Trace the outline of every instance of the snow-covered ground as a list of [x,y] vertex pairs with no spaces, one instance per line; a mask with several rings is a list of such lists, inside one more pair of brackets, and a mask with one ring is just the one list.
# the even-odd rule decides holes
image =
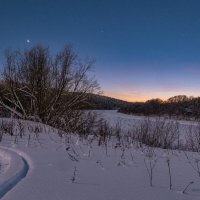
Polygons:
[[[159,118],[162,119],[166,119],[163,117],[147,117],[134,115],[130,115],[118,112],[117,110],[96,110],[95,112],[101,117],[107,120],[112,125],[113,125],[118,121],[120,121],[122,125],[123,126],[127,128],[128,127],[132,126],[136,124],[140,124],[144,119],[148,119],[151,121],[155,121]],[[180,120],[176,120],[179,124],[185,126],[194,125],[194,126],[199,124],[198,122],[192,121]],[[172,119],[170,119],[166,118],[167,121],[176,121]]]
[[188,130],[190,126],[195,127],[199,126],[200,128],[200,123],[195,121],[178,120],[170,119],[162,117],[147,117],[134,115],[130,115],[118,112],[117,110],[97,110],[99,111],[95,111],[98,115],[100,117],[106,120],[111,126],[115,126],[116,123],[120,123],[120,126],[125,130],[129,130],[136,126],[140,125],[145,121],[143,120],[148,120],[152,122],[153,123],[157,121],[160,121],[165,120],[168,122],[172,122],[176,123],[177,122],[179,126],[180,138],[182,140],[184,140],[187,134]]
[[[110,142],[107,148],[104,146],[98,146],[95,142],[81,141],[78,137],[72,136],[62,139],[57,135],[55,130],[45,127],[39,135],[33,132],[29,129],[25,129],[24,136],[16,141],[16,137],[5,136],[0,144],[0,162],[4,168],[0,173],[0,194],[3,200],[83,200],[153,200],[199,200],[200,192],[200,178],[198,172],[198,165],[200,161],[200,157],[198,153],[187,152],[146,148],[137,148],[134,145],[130,148],[114,148]],[[115,111],[98,111],[99,115],[113,124],[119,119],[124,127],[132,126],[140,121],[144,120],[144,117],[131,116],[119,113]],[[150,187],[148,170],[150,170],[150,165],[154,166],[152,179],[153,187]],[[168,162],[170,166],[172,182],[172,190],[169,189],[169,173]],[[182,125],[186,126],[192,123],[181,121]],[[187,189],[183,192],[187,185],[189,185]],[[10,185],[6,185],[9,181]]]

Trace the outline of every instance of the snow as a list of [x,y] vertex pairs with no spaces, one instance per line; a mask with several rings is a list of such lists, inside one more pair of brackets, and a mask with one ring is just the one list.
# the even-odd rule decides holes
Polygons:
[[[113,148],[111,141],[106,149],[105,145],[99,147],[95,142],[91,144],[87,141],[81,141],[78,137],[73,136],[63,139],[56,135],[56,130],[45,127],[39,135],[38,139],[34,134],[26,129],[27,134],[16,142],[14,137],[8,136],[3,137],[0,150],[0,161],[8,164],[5,170],[0,175],[0,194],[6,193],[2,198],[4,200],[20,200],[25,199],[34,200],[38,199],[43,200],[116,200],[153,200],[157,199],[168,200],[199,200],[200,190],[200,178],[196,169],[196,161],[200,159],[200,155],[197,153],[169,150],[142,148],[133,147],[128,149],[118,148]],[[119,119],[125,128],[141,121],[145,118],[138,116],[131,116],[119,113],[115,111],[98,111],[99,115],[107,120],[113,125]],[[155,167],[153,170],[153,188],[149,184],[149,178],[146,166],[144,160],[148,166],[149,162],[155,161]],[[167,164],[167,159],[169,159],[171,168],[172,178],[172,190],[169,189],[169,178]],[[195,182],[189,186],[185,194],[181,193],[184,189],[191,181]],[[8,183],[15,183],[13,188],[11,188],[5,184]],[[193,122],[185,122],[181,122],[185,127]],[[25,123],[34,124],[30,122],[23,122]],[[70,139],[70,143],[65,142]],[[28,138],[31,139],[28,143]],[[25,170],[27,173],[25,177]]]
[[98,113],[99,117],[101,117],[107,120],[109,123],[114,124],[115,124],[116,121],[121,121],[123,125],[125,123],[126,126],[134,125],[140,123],[145,119],[149,119],[151,121],[156,121],[158,118],[165,119],[168,121],[176,121],[181,125],[187,126],[190,125],[197,125],[200,123],[195,121],[178,120],[170,119],[162,117],[155,117],[151,116],[147,117],[136,115],[129,115],[122,113],[121,113],[116,110],[97,110],[99,111],[94,111]]
[[8,167],[4,168],[4,169],[0,175],[0,198],[2,197],[10,190],[22,179],[26,176],[29,167],[27,161],[16,151],[8,149],[10,148],[1,147],[0,150],[0,155],[3,159],[1,160],[3,161],[2,163],[3,167],[5,165]]
[[152,122],[153,123],[159,120],[165,119],[166,121],[171,122],[176,122],[179,124],[180,138],[181,140],[185,140],[186,134],[187,136],[187,131],[189,126],[195,127],[200,125],[200,123],[195,121],[178,120],[170,119],[162,117],[154,117],[150,116],[148,117],[133,115],[129,115],[122,113],[121,113],[116,110],[99,110],[94,112],[98,113],[98,116],[106,120],[111,126],[115,126],[116,123],[119,123],[124,130],[129,130],[136,126],[140,125],[144,120],[148,120]]

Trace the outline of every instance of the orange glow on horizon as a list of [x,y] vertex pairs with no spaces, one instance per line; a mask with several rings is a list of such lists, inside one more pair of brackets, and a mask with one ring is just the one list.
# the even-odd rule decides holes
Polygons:
[[[179,95],[196,96],[194,97],[200,96],[200,94],[196,92],[193,93],[193,94],[185,92],[185,93],[180,91],[168,93],[166,92],[161,93],[157,92],[151,92],[151,93],[148,91],[142,93],[136,94],[126,94],[129,92],[123,92],[121,93],[117,92],[105,91],[105,93],[103,93],[103,95],[118,99],[130,102],[144,102],[151,99],[159,98],[163,100],[166,100],[170,98],[171,97]],[[143,94],[145,93],[146,95]],[[193,95],[194,94],[196,95]]]
[[139,98],[134,98],[129,96],[117,94],[115,95],[109,94],[105,94],[105,96],[107,96],[118,99],[123,100],[129,102],[144,102],[150,99],[148,98],[143,98],[139,97],[141,98],[137,97]]
[[103,95],[118,99],[130,102],[144,102],[150,99],[149,98],[148,96],[145,96],[147,97],[143,96],[137,95],[139,96],[133,95],[121,94],[113,92],[105,92]]

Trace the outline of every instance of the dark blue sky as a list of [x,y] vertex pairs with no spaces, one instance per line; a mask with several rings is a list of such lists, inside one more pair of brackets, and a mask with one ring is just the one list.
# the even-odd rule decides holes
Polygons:
[[[167,98],[174,95],[183,94],[192,95],[196,96],[200,95],[200,0],[194,0],[100,0],[0,0],[0,46],[1,60],[3,52],[7,48],[22,48],[40,43],[47,45],[54,51],[61,49],[65,43],[71,43],[79,54],[83,57],[89,56],[96,59],[96,76],[106,95],[108,95],[133,101],[145,100],[154,97]],[[31,42],[29,43],[25,42],[28,38]]]

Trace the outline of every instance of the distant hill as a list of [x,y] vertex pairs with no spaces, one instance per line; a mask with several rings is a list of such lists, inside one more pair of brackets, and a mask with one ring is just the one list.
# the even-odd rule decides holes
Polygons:
[[87,102],[88,102],[86,106],[87,109],[106,109],[111,110],[116,109],[120,109],[124,107],[131,106],[132,104],[132,103],[125,101],[110,97],[101,95],[94,94],[90,94],[88,97]]

